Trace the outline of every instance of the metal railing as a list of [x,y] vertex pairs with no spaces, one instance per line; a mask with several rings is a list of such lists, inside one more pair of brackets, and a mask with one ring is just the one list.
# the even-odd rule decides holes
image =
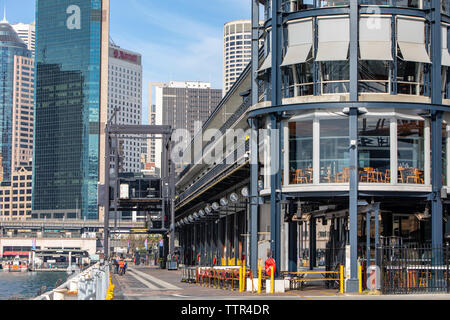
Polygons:
[[433,248],[430,246],[385,246],[377,248],[377,257],[380,262],[380,268],[382,275],[382,290],[383,294],[399,294],[422,293],[450,293],[450,277],[449,268],[450,264],[449,247]]
[[106,300],[110,283],[110,268],[109,264],[102,265],[99,262],[90,268],[75,276],[70,278],[63,284],[57,288],[49,292],[43,294],[35,298],[34,300]]

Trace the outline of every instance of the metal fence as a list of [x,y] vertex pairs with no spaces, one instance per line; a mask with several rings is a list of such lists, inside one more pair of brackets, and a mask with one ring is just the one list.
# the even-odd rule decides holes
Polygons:
[[449,247],[447,246],[441,248],[406,246],[385,246],[377,248],[377,259],[380,264],[382,294],[401,294],[424,293],[450,293],[450,277],[449,268],[450,264]]

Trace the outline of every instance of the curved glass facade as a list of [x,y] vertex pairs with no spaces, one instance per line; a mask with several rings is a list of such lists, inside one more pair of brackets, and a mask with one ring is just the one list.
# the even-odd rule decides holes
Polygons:
[[99,152],[100,109],[99,105],[100,95],[100,64],[102,0],[37,0],[36,5],[37,16],[36,27],[37,46],[36,51],[36,96],[35,137],[33,169],[33,210],[37,212],[81,210],[81,218],[98,219],[97,193]]
[[[2,179],[0,181],[5,182],[11,181],[12,161],[12,142],[13,102],[14,96],[13,88],[16,76],[14,73],[14,56],[32,57],[32,52],[28,50],[26,45],[18,36],[12,27],[7,22],[3,21],[0,24],[0,73],[1,71],[0,83],[0,167]],[[25,98],[29,98],[29,93],[21,93]],[[16,97],[19,99],[22,97]]]

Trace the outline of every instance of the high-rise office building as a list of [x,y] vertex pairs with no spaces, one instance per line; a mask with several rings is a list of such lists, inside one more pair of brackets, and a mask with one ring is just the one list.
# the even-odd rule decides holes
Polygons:
[[[140,125],[142,122],[142,56],[137,53],[123,49],[113,44],[110,44],[109,53],[109,77],[108,100],[108,119],[113,115],[114,110],[119,109],[116,115],[117,124],[126,125]],[[122,155],[124,159],[121,172],[131,172],[136,173],[141,171],[141,141],[138,139],[125,139],[120,140],[122,146],[123,154]],[[111,166],[114,167],[114,162],[111,162]],[[115,117],[111,121],[115,123]]]
[[97,187],[98,183],[104,181],[104,125],[107,115],[108,58],[109,38],[109,0],[73,0],[69,1],[53,0],[36,0],[36,7],[36,92],[35,127],[33,170],[33,218],[75,218],[98,219]]
[[34,125],[34,84],[35,74],[34,59],[28,57],[14,56],[14,68],[15,80],[13,86],[14,97],[13,101],[12,134],[12,172],[17,168],[24,167],[29,167],[32,165],[33,149]]
[[[170,125],[174,129],[187,129],[192,137],[195,132],[195,122],[205,122],[222,98],[222,89],[211,89],[211,84],[206,82],[192,81],[180,82],[182,81],[173,81],[168,83],[150,83],[149,91],[152,92],[152,87],[155,87],[155,95],[156,103],[154,109],[152,105],[149,114],[149,121],[154,121],[156,125]],[[155,148],[151,148],[151,140],[150,138],[149,159],[155,159],[155,164],[156,168],[161,168],[161,140],[153,140]],[[151,93],[150,95],[150,105],[151,103]]]
[[[0,22],[0,45],[2,56],[0,63],[0,142],[1,170],[2,181],[6,182],[10,181],[12,172],[14,168],[13,159],[13,146],[20,146],[20,141],[13,141],[13,128],[19,116],[17,112],[23,100],[27,102],[22,105],[27,105],[27,114],[19,115],[24,118],[24,122],[28,122],[31,111],[30,109],[29,98],[33,99],[33,88],[29,86],[30,82],[22,79],[29,79],[33,66],[30,65],[26,67],[31,70],[25,70],[21,68],[17,69],[18,65],[16,61],[22,62],[21,57],[27,58],[31,58],[32,54],[27,48],[25,44],[19,37],[10,24],[5,19]],[[28,136],[22,140],[29,142]]]
[[224,26],[224,39],[223,62],[223,94],[225,95],[233,85],[250,61],[251,57],[252,28],[250,20],[236,20],[228,22]]
[[30,24],[20,23],[11,25],[17,33],[18,35],[24,42],[27,46],[30,51],[35,52],[35,22],[34,22]]

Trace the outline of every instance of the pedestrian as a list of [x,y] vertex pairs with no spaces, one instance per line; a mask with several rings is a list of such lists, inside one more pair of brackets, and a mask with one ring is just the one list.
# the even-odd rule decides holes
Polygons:
[[115,274],[118,274],[119,270],[119,264],[116,258],[115,259],[114,257],[113,262],[115,269]]
[[124,270],[123,272],[125,275],[127,267],[128,266],[127,261],[124,261]]
[[120,259],[119,264],[118,262],[119,268],[119,275],[122,276],[124,274],[125,270],[124,271],[125,264],[123,259]]

